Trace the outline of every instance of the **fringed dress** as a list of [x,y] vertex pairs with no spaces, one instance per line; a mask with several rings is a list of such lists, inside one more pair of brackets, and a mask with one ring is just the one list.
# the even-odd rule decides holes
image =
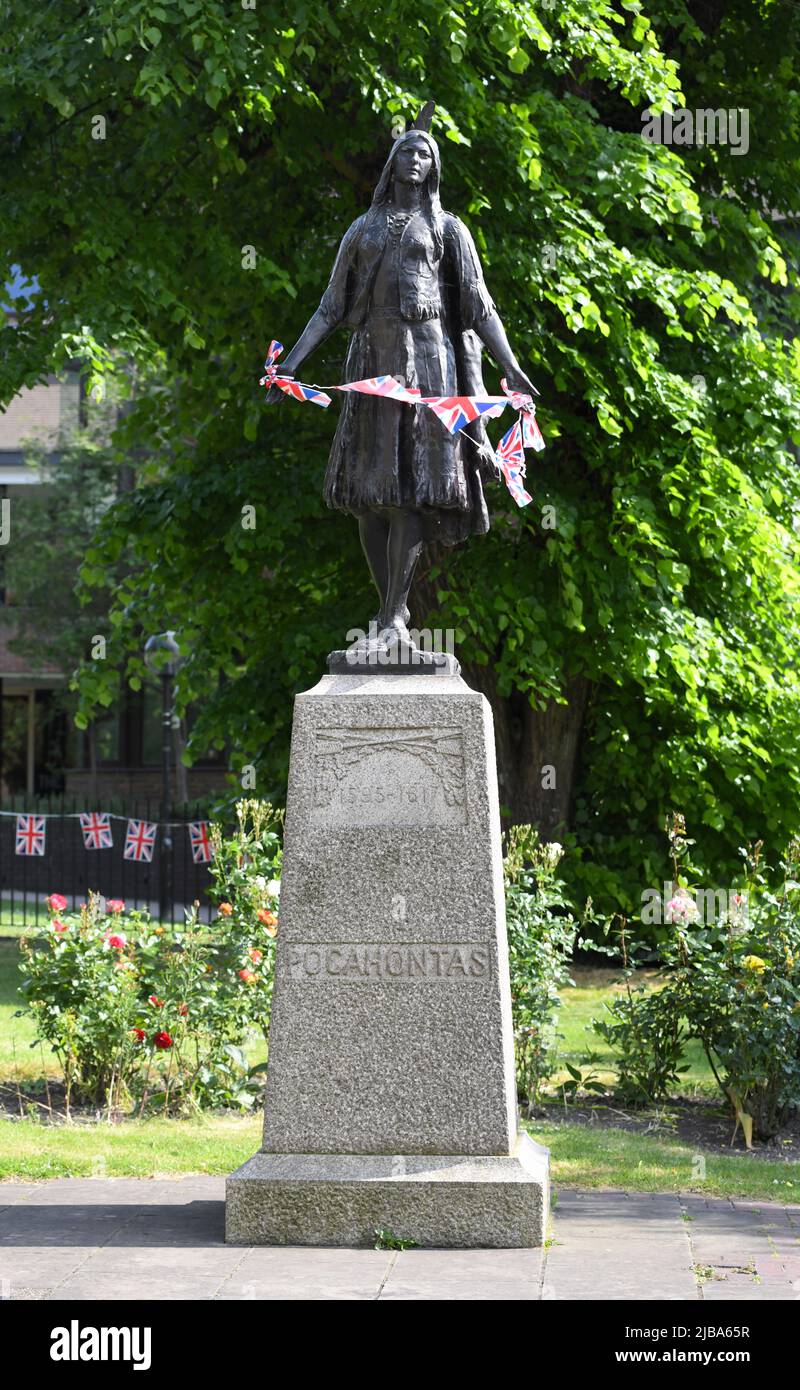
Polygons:
[[[493,311],[472,238],[458,218],[443,213],[436,229],[424,212],[397,213],[384,206],[359,218],[345,234],[320,309],[331,324],[348,323],[354,328],[344,367],[343,381],[354,381],[386,374],[429,395],[485,394],[481,371],[481,344],[473,328]],[[481,421],[453,436],[430,409],[357,393],[346,393],[326,472],[323,494],[329,507],[353,513],[382,508],[418,509],[423,517],[426,537],[450,544],[489,529],[478,447],[486,438]]]

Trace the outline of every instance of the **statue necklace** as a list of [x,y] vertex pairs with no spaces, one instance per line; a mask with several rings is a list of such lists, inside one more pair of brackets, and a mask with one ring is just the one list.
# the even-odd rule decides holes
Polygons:
[[390,234],[395,239],[399,239],[408,224],[417,213],[417,209],[398,211],[389,209],[387,212],[387,223]]

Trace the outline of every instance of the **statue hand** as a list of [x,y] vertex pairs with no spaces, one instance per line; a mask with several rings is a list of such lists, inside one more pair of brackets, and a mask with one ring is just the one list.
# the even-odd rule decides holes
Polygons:
[[518,366],[507,371],[506,376],[506,380],[509,390],[530,395],[535,397],[540,394],[528,377]]

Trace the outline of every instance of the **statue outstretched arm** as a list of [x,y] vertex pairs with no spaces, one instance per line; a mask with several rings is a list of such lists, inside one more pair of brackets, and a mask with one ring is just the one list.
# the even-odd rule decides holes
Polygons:
[[[296,375],[302,364],[333,331],[337,327],[337,323],[330,320],[319,307],[310,318],[297,341],[284,359],[277,364],[279,371],[289,375]],[[276,404],[285,399],[284,393],[278,386],[270,386],[265,398],[266,405]]]
[[[327,288],[317,309],[309,320],[299,338],[279,366],[288,374],[296,375],[303,363],[330,334],[345,320],[349,297],[349,278],[354,250],[363,220],[361,216],[351,226],[345,234],[340,245]],[[284,393],[274,385],[266,394],[266,404],[273,404],[284,398]]]
[[453,216],[447,216],[446,227],[450,257],[450,272],[455,278],[458,288],[461,321],[464,328],[473,331],[485,346],[506,378],[510,389],[534,395],[539,393],[520,366],[509,344],[505,329],[486,286],[480,261],[473,238],[466,226]]
[[519,364],[510,346],[503,324],[495,309],[486,318],[474,324],[474,331],[481,340],[505,376],[509,389],[532,395],[540,394]]

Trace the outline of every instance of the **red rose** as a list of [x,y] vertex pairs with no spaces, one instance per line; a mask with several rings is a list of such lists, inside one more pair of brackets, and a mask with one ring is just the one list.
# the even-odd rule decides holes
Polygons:
[[130,1029],[136,1037],[138,1042],[141,1043],[145,1040],[146,1035],[144,1030],[137,1027]]
[[159,1008],[163,1007],[164,1001],[163,999],[160,999],[154,994],[148,997],[148,1002],[155,1007]]
[[248,985],[253,983],[257,978],[254,972],[248,969],[242,969],[238,971],[239,977]]
[[110,933],[106,935],[105,939],[109,947],[117,949],[124,949],[127,943],[125,935],[121,933]]
[[68,930],[68,926],[64,922],[57,918],[52,920],[52,927],[56,933],[62,933]]
[[183,1003],[178,1007],[178,1012],[181,1017],[188,1017],[189,1009],[187,1004]]
[[167,1050],[173,1046],[173,1040],[167,1032],[162,1030],[156,1033],[153,1038],[153,1042],[156,1048],[163,1050]]
[[106,905],[109,912],[116,914],[120,913],[124,911],[125,905],[124,901],[117,899],[108,899]]
[[46,901],[49,908],[52,912],[57,913],[67,908],[67,899],[61,894],[54,893],[47,897]]

